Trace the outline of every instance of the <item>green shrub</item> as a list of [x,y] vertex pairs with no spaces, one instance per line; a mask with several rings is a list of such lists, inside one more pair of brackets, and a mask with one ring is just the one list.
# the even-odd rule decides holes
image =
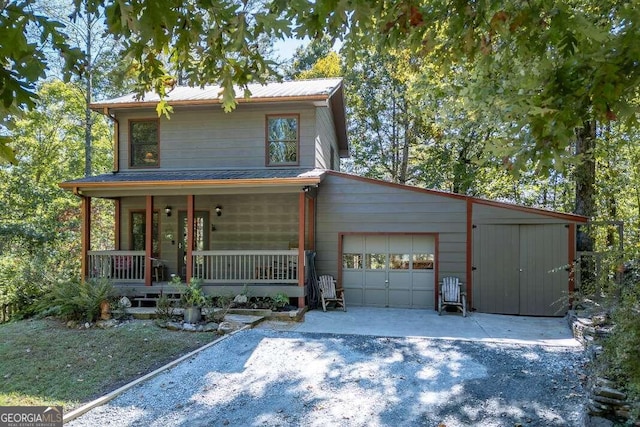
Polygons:
[[31,316],[39,312],[41,300],[50,293],[50,290],[56,287],[62,282],[66,282],[72,274],[78,271],[77,261],[69,251],[58,251],[48,245],[28,252],[18,250],[10,252],[6,251],[0,255],[0,305],[10,305],[17,308],[12,317],[18,319]]
[[78,281],[69,281],[61,283],[57,286],[52,287],[47,297],[43,299],[39,305],[40,311],[53,310],[57,310],[62,318],[68,320],[72,320],[93,322],[100,316],[100,304],[104,301],[111,301],[115,295],[114,289],[111,283],[108,279],[102,279],[100,280],[90,280],[83,283]]
[[165,322],[171,319],[173,315],[174,309],[173,304],[167,296],[163,294],[158,298],[156,306],[156,315],[158,319]]
[[[619,303],[611,315],[615,326],[612,334],[607,340],[604,347],[604,356],[609,373],[614,380],[625,388],[631,401],[640,402],[640,283],[627,283],[623,286]],[[640,405],[632,405],[635,409],[633,414],[636,419],[640,419]]]
[[272,298],[274,305],[276,308],[280,308],[284,307],[288,305],[290,301],[288,296],[287,294],[283,292],[279,292]]

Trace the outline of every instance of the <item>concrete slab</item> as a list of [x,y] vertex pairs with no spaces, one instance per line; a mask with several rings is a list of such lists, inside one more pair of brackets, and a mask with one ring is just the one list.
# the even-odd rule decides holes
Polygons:
[[234,313],[225,315],[224,320],[229,322],[233,322],[240,323],[251,326],[252,327],[258,324],[264,320],[264,316],[260,316],[243,314],[232,314]]
[[419,337],[466,340],[470,341],[533,344],[549,346],[576,347],[581,346],[574,338],[565,318],[528,317],[475,313],[469,314],[466,318],[456,313],[444,313],[439,317],[436,311],[428,310],[361,307],[349,307],[347,313],[340,310],[331,311],[311,310],[305,314],[304,322],[291,329],[300,332],[306,332],[401,337]]

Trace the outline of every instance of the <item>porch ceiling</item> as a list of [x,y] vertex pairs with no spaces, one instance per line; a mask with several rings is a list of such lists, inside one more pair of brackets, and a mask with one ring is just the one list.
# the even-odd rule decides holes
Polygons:
[[61,183],[60,187],[85,196],[107,198],[130,196],[155,195],[177,195],[234,194],[298,192],[305,186],[317,186],[325,175],[325,171],[318,169],[257,169],[249,170],[168,171],[164,170],[115,172]]

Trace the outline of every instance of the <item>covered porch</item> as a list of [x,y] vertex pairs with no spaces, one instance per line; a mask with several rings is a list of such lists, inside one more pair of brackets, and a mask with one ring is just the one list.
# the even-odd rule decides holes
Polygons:
[[[305,254],[314,251],[315,217],[315,198],[320,177],[316,175],[311,177],[255,180],[251,182],[228,180],[188,185],[174,181],[154,185],[138,181],[122,183],[64,183],[62,187],[70,187],[82,200],[82,276],[86,278],[108,278],[122,290],[152,293],[166,289],[173,276],[178,276],[187,284],[193,277],[202,280],[204,291],[211,295],[230,295],[246,291],[252,296],[273,296],[280,292],[285,292],[298,307],[305,307],[307,267]],[[115,237],[112,248],[95,251],[91,244],[91,204],[94,197],[114,200],[114,223]]]

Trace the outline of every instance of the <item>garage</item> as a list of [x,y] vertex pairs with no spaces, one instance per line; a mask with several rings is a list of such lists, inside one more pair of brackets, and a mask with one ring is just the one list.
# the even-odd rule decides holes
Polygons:
[[349,234],[342,236],[342,279],[348,304],[364,306],[402,308],[434,308],[436,252],[436,234]]

